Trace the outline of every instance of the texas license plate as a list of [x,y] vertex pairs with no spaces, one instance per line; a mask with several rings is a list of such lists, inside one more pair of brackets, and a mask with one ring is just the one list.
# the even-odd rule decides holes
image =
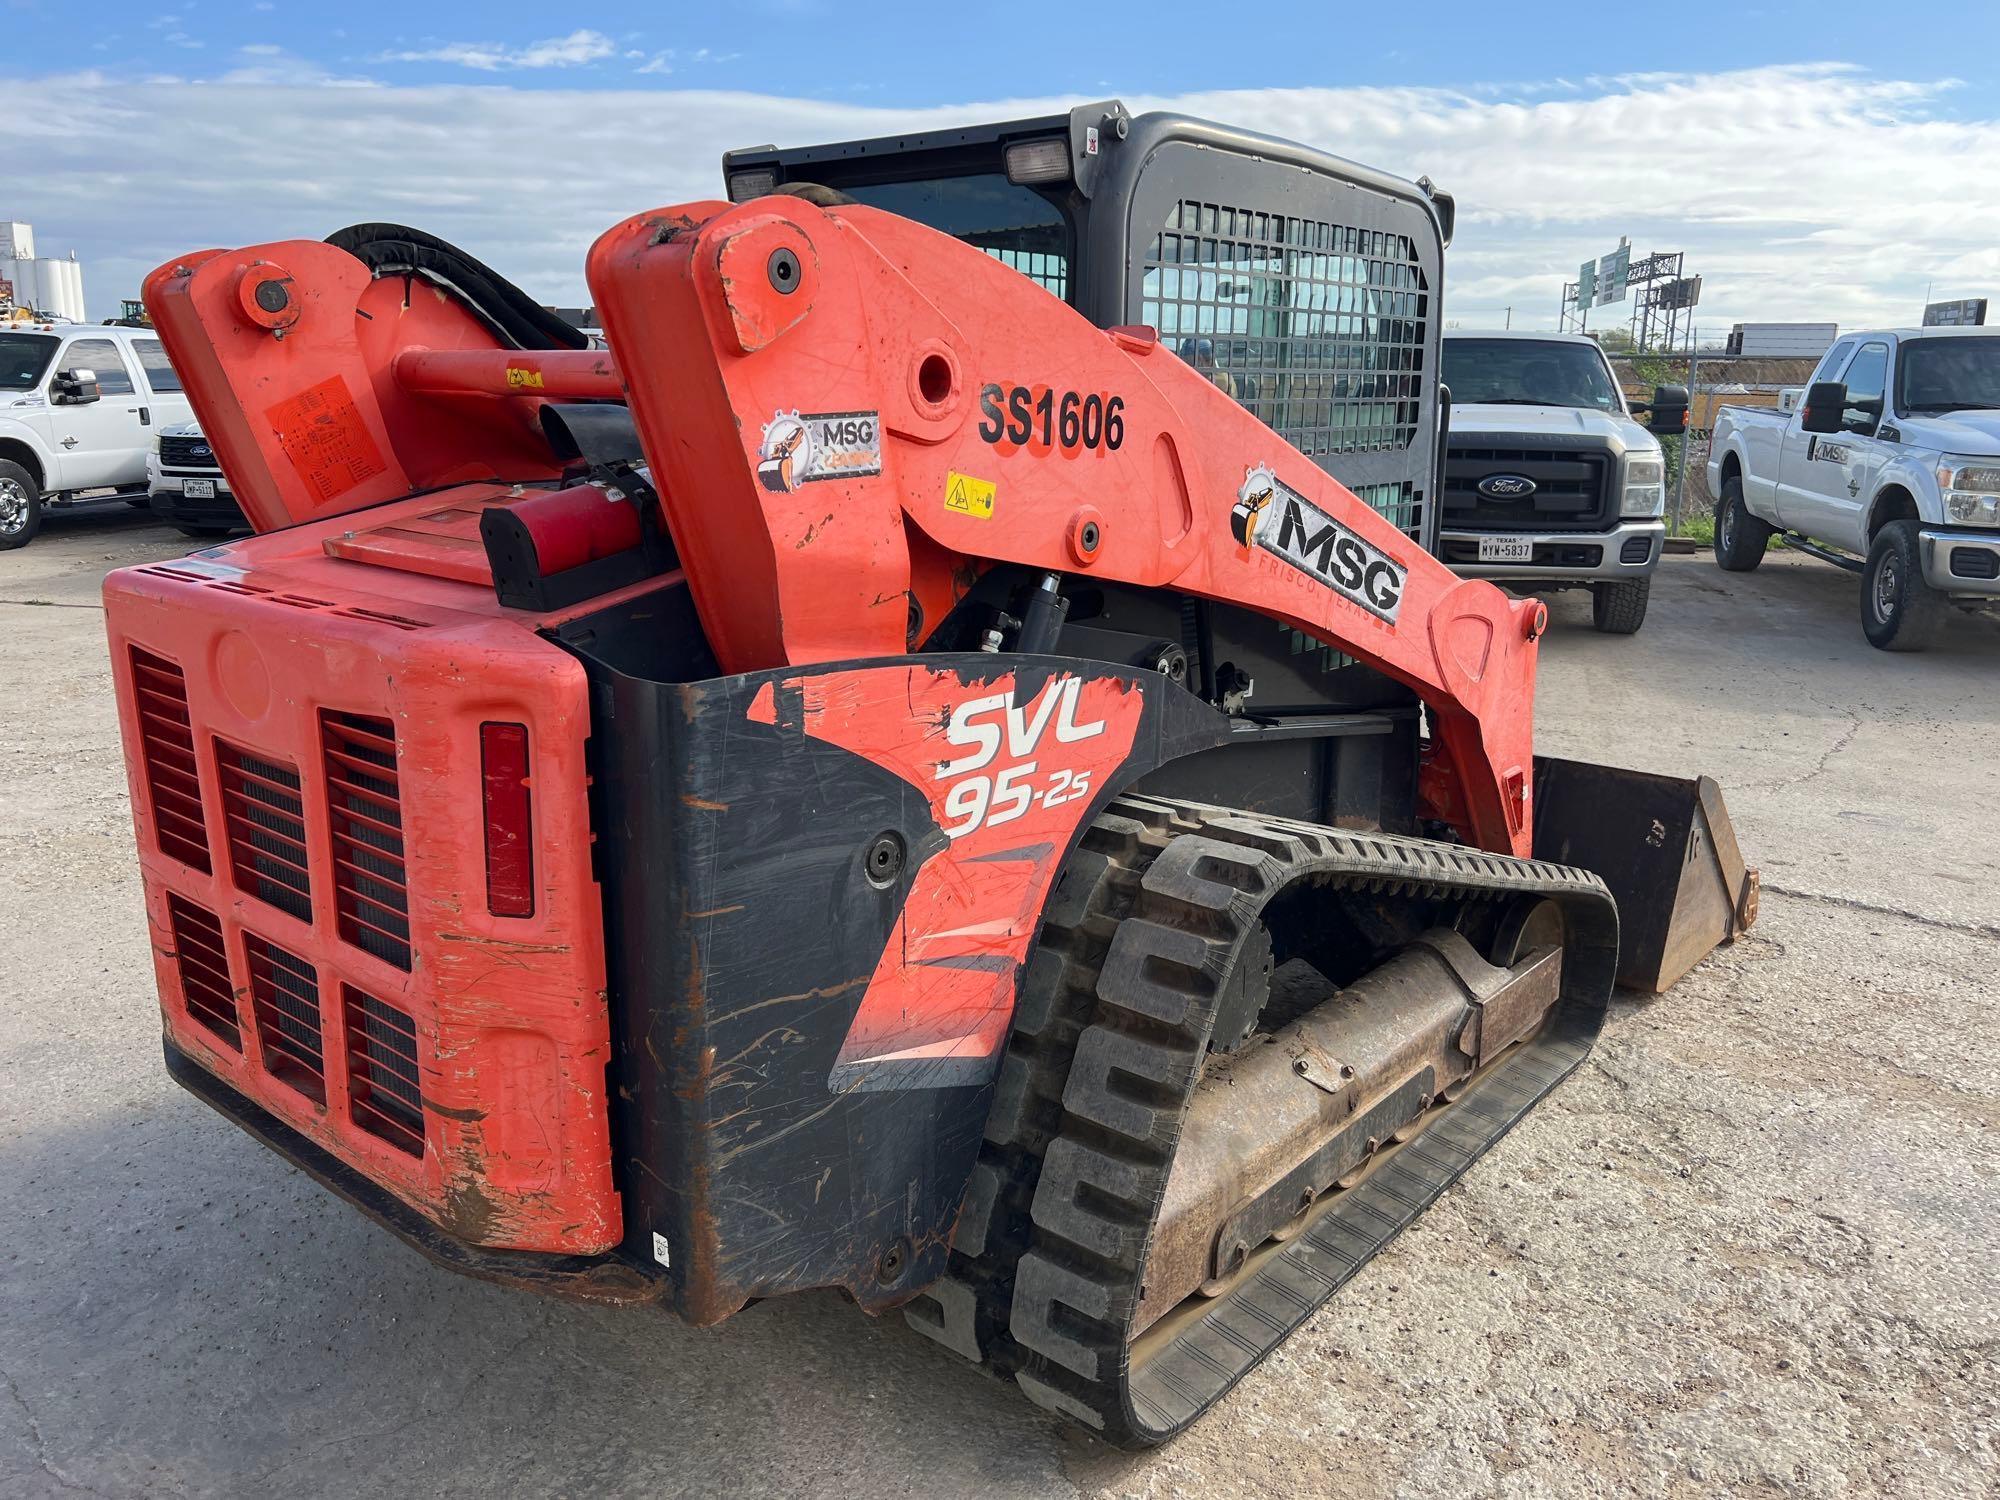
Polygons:
[[1531,562],[1533,558],[1533,542],[1524,538],[1482,537],[1478,543],[1478,562]]
[[[186,479],[183,485],[183,492],[186,497],[207,499],[214,498],[216,491],[215,481],[208,479]],[[1482,561],[1485,557],[1482,543]]]

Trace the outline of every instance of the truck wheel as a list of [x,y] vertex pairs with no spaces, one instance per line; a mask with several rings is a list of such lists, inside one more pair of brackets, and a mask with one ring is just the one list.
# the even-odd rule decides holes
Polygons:
[[1945,601],[1923,578],[1918,546],[1919,522],[1901,519],[1882,527],[1870,548],[1862,575],[1861,610],[1863,631],[1871,644],[1886,651],[1917,652],[1929,647],[1944,616]]
[[12,461],[0,461],[0,550],[9,550],[25,546],[38,532],[43,517],[43,509],[39,488],[30,472]]
[[1593,585],[1593,625],[1602,633],[1624,635],[1636,633],[1644,622],[1649,602],[1651,578]]
[[1743,572],[1754,570],[1764,559],[1768,542],[1775,529],[1749,512],[1743,501],[1741,477],[1733,476],[1724,482],[1721,498],[1717,503],[1713,547],[1717,564],[1726,571]]

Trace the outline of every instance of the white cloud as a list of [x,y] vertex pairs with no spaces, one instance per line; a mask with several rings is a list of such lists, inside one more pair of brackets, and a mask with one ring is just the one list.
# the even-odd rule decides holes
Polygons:
[[[1985,189],[2000,154],[2000,109],[1952,94],[1947,80],[1890,79],[1819,66],[1578,81],[1554,88],[1257,90],[1126,100],[1136,108],[1177,108],[1283,135],[1410,177],[1426,173],[1459,200],[1459,237],[1447,256],[1446,316],[1469,327],[1497,323],[1511,304],[1516,327],[1553,327],[1561,281],[1628,234],[1637,253],[1681,249],[1704,280],[1703,333],[1739,320],[1833,319],[1847,326],[1914,321],[1928,281],[1938,297],[2000,293],[2000,196]],[[13,180],[9,210],[37,224],[40,240],[83,255],[92,310],[112,309],[153,266],[193,247],[320,235],[370,217],[407,221],[461,243],[551,303],[583,300],[582,256],[595,235],[634,211],[718,195],[721,152],[758,141],[801,143],[1051,112],[1070,100],[1007,100],[919,109],[690,89],[518,90],[500,85],[348,88],[304,65],[260,67],[202,84],[88,76],[0,81],[0,159],[33,164]],[[52,96],[69,102],[57,126],[37,104]],[[633,139],[664,143],[658,152],[633,153]]]
[[454,42],[417,50],[382,52],[374,60],[380,62],[444,62],[486,72],[519,69],[563,68],[581,66],[615,55],[619,48],[603,33],[581,28],[563,37],[544,39],[516,49],[493,43]]

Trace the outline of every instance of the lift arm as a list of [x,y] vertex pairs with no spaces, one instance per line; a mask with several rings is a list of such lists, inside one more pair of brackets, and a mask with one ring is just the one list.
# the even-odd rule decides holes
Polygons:
[[601,236],[589,256],[588,277],[710,641],[726,671],[898,654],[908,649],[912,601],[930,618],[968,563],[1000,562],[1187,593],[1255,608],[1410,685],[1433,710],[1437,750],[1423,778],[1429,808],[1486,848],[1525,855],[1531,834],[1533,668],[1546,607],[1455,575],[1142,329],[1099,330],[1035,283],[980,251],[906,219],[861,206],[822,210],[792,197],[732,206],[703,203],[638,215]]

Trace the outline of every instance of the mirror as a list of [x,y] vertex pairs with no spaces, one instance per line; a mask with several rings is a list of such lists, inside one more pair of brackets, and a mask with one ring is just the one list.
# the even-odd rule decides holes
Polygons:
[[1844,429],[1859,435],[1872,435],[1879,424],[1884,408],[1883,398],[1878,397],[1851,397],[1847,400],[1842,425]]
[[1836,381],[1815,382],[1809,387],[1801,416],[1801,431],[1825,435],[1842,430],[1842,416],[1847,403],[1845,383]]
[[97,373],[89,368],[72,368],[59,371],[51,383],[51,399],[54,404],[77,405],[93,403],[100,399]]
[[1652,400],[1647,407],[1650,414],[1649,428],[1656,436],[1679,435],[1686,433],[1689,401],[1689,394],[1685,386],[1665,385],[1656,387]]

